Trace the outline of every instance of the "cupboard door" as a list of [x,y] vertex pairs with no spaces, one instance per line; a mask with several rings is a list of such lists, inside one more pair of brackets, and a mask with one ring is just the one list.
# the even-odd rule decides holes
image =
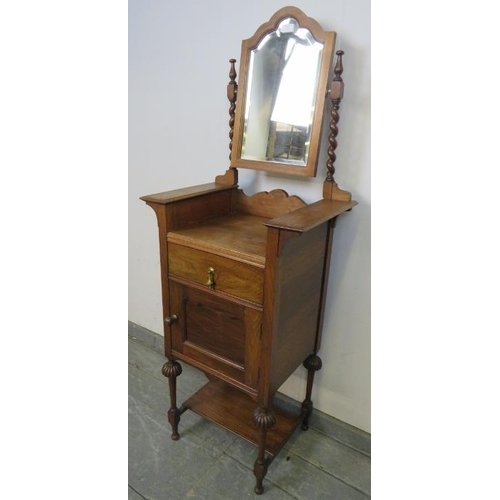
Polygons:
[[255,388],[257,384],[261,325],[261,315],[259,311],[219,297],[213,294],[172,281],[169,282],[172,314],[177,314],[179,320],[171,326],[172,346],[174,353],[178,353],[185,359],[193,360],[196,366],[201,366],[214,375],[222,374],[238,382]]

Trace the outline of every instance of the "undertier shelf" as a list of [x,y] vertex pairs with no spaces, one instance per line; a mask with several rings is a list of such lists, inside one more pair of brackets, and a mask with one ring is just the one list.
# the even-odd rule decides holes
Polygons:
[[[249,396],[220,380],[211,380],[182,405],[198,414],[227,429],[257,446],[259,433],[258,429],[254,426],[252,417],[257,405]],[[276,455],[287,440],[294,431],[300,422],[299,415],[293,415],[279,408],[273,408],[276,416],[276,424],[267,432],[266,451],[272,456]]]

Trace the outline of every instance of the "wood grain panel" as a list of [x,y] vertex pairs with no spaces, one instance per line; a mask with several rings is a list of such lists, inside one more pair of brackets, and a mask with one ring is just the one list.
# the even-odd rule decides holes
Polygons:
[[[210,381],[196,393],[183,403],[186,407],[231,431],[255,445],[258,443],[258,429],[253,425],[252,416],[256,406],[253,400],[241,392],[231,387],[222,381]],[[279,451],[298,424],[297,417],[281,409],[275,408],[276,420],[275,426],[267,432],[266,451],[273,456]]]
[[185,343],[182,347],[182,353],[187,359],[197,361],[204,369],[209,368],[219,377],[219,374],[223,374],[233,380],[237,381],[242,384],[245,384],[245,372],[239,365],[235,365],[224,358],[218,356],[211,352],[189,343]]
[[306,206],[306,203],[297,196],[289,196],[287,192],[283,190],[277,189],[270,192],[260,192],[248,197],[242,190],[238,190],[235,194],[236,211],[240,212],[268,218],[277,217]]
[[191,288],[183,301],[183,332],[184,342],[189,342],[206,350],[236,363],[243,368],[245,360],[245,334],[244,311],[243,306],[219,299]]
[[161,204],[168,204],[180,201],[181,200],[192,199],[199,196],[218,191],[222,191],[235,189],[237,186],[225,185],[214,182],[185,188],[167,191],[144,196],[143,195],[140,199],[146,202]]
[[320,315],[323,279],[323,271],[327,246],[328,224],[325,223],[308,232],[287,241],[277,262],[276,279],[276,291],[279,303],[275,310],[272,346],[271,375],[271,394],[277,389],[314,349]]
[[232,196],[232,192],[226,190],[208,194],[190,199],[180,201],[174,204],[174,212],[178,228],[188,227],[205,220],[227,214],[231,211]]
[[237,213],[214,218],[188,228],[181,229],[169,232],[168,241],[215,254],[229,257],[235,260],[256,265],[263,268],[265,263],[267,228],[263,225],[269,219],[262,217]]
[[170,328],[171,342],[174,351],[180,353],[190,361],[194,361],[204,368],[208,368],[219,377],[221,373],[240,384],[256,388],[258,379],[261,312],[232,301],[223,299],[211,293],[170,281],[171,312],[178,315],[178,321],[173,323]]
[[297,210],[273,219],[266,223],[266,226],[289,230],[299,232],[306,232],[318,226],[351,209],[358,204],[356,201],[321,200]]
[[257,387],[258,381],[260,362],[260,344],[262,329],[262,313],[253,309],[246,308],[245,311],[244,316],[246,336],[245,349],[245,380],[246,384],[252,387]]
[[206,284],[208,277],[208,268],[212,266],[215,270],[214,278],[215,282],[214,289],[258,303],[262,303],[263,289],[263,270],[259,268],[209,253],[168,242],[168,251],[169,273],[193,281],[199,284]]

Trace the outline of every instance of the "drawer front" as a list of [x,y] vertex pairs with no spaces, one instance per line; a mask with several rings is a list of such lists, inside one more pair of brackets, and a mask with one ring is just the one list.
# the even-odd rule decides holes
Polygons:
[[[223,292],[260,304],[262,303],[264,274],[263,269],[223,257],[169,242],[168,252],[169,273],[205,286],[214,290]],[[212,286],[207,285],[209,281],[213,282]],[[209,273],[210,267],[214,272]]]
[[187,359],[215,374],[221,374],[242,384],[255,388],[257,384],[260,343],[261,319],[261,312],[234,302],[220,298],[213,294],[171,281],[169,285],[171,302],[171,312],[179,318],[170,327],[173,351],[182,355]]

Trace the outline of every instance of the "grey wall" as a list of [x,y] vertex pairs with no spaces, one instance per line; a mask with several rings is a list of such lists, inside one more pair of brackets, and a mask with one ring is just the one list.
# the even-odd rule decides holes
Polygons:
[[[248,37],[277,10],[287,4],[273,0],[246,2],[223,0],[205,2],[188,0],[181,2],[129,0],[129,320],[162,334],[161,298],[156,217],[151,209],[138,199],[142,195],[211,181],[228,168],[228,105],[226,93],[230,57],[239,59],[241,39]],[[324,29],[338,31],[337,47],[345,50],[344,65],[345,95],[341,105],[335,178],[341,188],[351,191],[359,206],[339,219],[335,234],[329,292],[327,297],[322,349],[323,369],[317,374],[313,396],[315,407],[363,430],[370,431],[370,67],[370,0],[298,0],[293,3],[319,22]],[[281,187],[311,203],[320,198],[325,171],[326,133],[317,178],[302,180],[240,169],[240,185],[247,194]],[[281,392],[302,401],[305,391],[305,369],[299,368],[282,387]]]

